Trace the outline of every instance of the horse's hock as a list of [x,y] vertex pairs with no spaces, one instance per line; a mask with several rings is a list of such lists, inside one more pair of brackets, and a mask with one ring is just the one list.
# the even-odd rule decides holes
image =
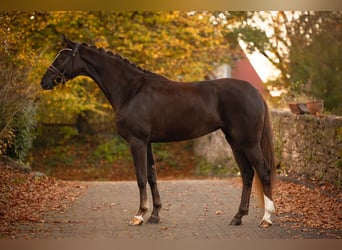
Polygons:
[[[287,173],[290,172],[316,179],[326,181],[338,185],[342,185],[342,117],[331,116],[327,115],[322,116],[304,115],[294,115],[287,111],[273,110],[271,118],[274,140],[276,163],[280,163],[280,171]],[[232,159],[233,155],[230,149],[226,147],[226,141],[222,132],[218,131],[211,134],[195,140],[195,152],[196,156],[206,159],[208,163],[213,164],[216,162],[221,162],[225,159]],[[230,164],[234,164],[232,160]]]

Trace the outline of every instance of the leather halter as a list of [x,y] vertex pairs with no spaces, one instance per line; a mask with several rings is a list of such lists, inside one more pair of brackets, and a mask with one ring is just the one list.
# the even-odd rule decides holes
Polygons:
[[[76,55],[79,49],[80,43],[76,43],[74,49],[66,48],[59,51],[59,52],[52,63],[48,68],[48,70],[58,75],[59,76],[54,79],[54,82],[56,85],[60,83],[64,84],[66,82],[74,77],[73,70],[73,59]],[[65,70],[63,73],[53,65],[56,60],[63,51],[71,51],[72,53],[72,63],[71,67],[72,67],[71,77],[69,77],[65,76]],[[60,78],[60,81],[56,81],[57,78]]]

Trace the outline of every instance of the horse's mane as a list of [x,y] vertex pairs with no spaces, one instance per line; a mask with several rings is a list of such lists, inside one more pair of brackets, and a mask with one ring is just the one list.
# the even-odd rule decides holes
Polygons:
[[93,49],[99,51],[100,53],[104,53],[117,59],[121,60],[123,62],[131,65],[137,69],[145,73],[154,73],[152,72],[147,70],[140,67],[134,63],[130,61],[130,60],[122,56],[121,55],[108,50],[106,50],[100,47],[100,48],[97,47],[93,45],[89,45],[85,43],[83,43],[81,44],[91,49]]

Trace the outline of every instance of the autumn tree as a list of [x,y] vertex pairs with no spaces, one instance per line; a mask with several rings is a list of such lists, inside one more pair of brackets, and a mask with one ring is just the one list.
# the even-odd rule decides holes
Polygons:
[[325,107],[329,110],[335,110],[336,113],[341,113],[342,85],[340,84],[342,76],[341,72],[342,56],[341,35],[342,11],[327,12],[319,11],[303,11],[305,12],[296,11],[290,12],[278,11],[272,12],[246,12],[245,20],[235,27],[233,32],[226,33],[229,37],[242,40],[247,43],[247,47],[250,52],[257,51],[266,57],[281,73],[280,78],[272,82],[273,86],[288,91],[288,97],[299,94],[325,100]]
[[329,110],[333,111],[338,114],[342,114],[342,51],[342,11],[335,12],[304,12],[294,21],[293,28],[289,33],[295,46],[291,47],[289,55],[290,60],[289,65],[289,70],[290,78],[293,83],[291,89],[296,92],[304,91],[309,94],[319,99],[323,99],[325,107]]
[[13,26],[13,22],[21,16],[15,12],[13,13],[3,13],[0,17],[0,65],[1,69],[0,76],[0,154],[8,154],[19,160],[23,160],[26,154],[27,150],[31,147],[34,136],[32,132],[35,126],[35,120],[36,106],[34,102],[36,95],[36,86],[30,83],[30,72],[33,68],[35,56],[27,45],[21,41],[26,37],[22,30],[18,30]]
[[[201,80],[205,74],[222,61],[228,62],[233,51],[229,40],[222,35],[223,25],[216,25],[212,23],[212,13],[206,12],[121,12],[58,12],[36,13],[40,23],[44,23],[45,29],[35,36],[35,41],[42,45],[42,49],[47,51],[41,64],[40,69],[48,67],[47,57],[51,61],[58,50],[57,47],[62,48],[61,40],[55,31],[64,33],[73,40],[96,45],[124,56],[141,67],[176,80],[186,81]],[[88,78],[78,77],[73,82],[65,85],[52,95],[45,93],[41,96],[40,107],[40,120],[44,122],[58,122],[71,123],[75,121],[77,115],[87,110],[110,112],[110,107],[100,91]],[[235,20],[233,14],[230,20]]]
[[[1,135],[2,145],[13,144],[13,140],[18,137],[18,131],[25,131],[25,129],[14,130],[15,124],[21,124],[13,119],[15,115],[21,112],[28,114],[24,107],[32,107],[26,126],[30,120],[33,127],[36,117],[40,123],[74,123],[78,116],[90,110],[95,112],[112,113],[109,105],[98,88],[89,78],[78,77],[71,82],[58,88],[53,94],[39,90],[40,79],[59,50],[63,48],[62,40],[59,33],[63,33],[74,41],[85,42],[118,53],[144,68],[177,80],[185,81],[202,80],[205,74],[222,61],[229,62],[230,56],[234,51],[231,42],[222,34],[226,24],[239,21],[239,14],[233,14],[228,18],[217,13],[205,12],[107,12],[93,11],[89,12],[75,11],[63,11],[59,12],[1,12],[1,48],[2,65],[2,69],[1,89],[8,92],[0,97],[10,97],[11,101],[16,101],[18,108],[10,102],[2,105],[2,112],[9,112],[1,125]],[[216,19],[223,21],[221,25]]]

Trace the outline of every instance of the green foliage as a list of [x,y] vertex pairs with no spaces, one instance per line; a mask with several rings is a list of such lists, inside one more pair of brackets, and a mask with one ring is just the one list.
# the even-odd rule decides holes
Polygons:
[[55,147],[53,146],[65,145],[71,140],[75,138],[79,135],[77,128],[73,126],[66,126],[68,125],[60,126],[53,126],[45,125],[40,123],[39,125],[38,123],[36,130],[36,134],[38,135],[34,142],[34,147],[36,148]]
[[121,138],[116,136],[114,138],[107,142],[99,144],[93,153],[95,160],[105,160],[109,163],[113,163],[116,161],[130,158],[130,153],[127,145]]
[[308,15],[303,16],[310,19],[311,25],[319,23],[321,27],[319,31],[311,33],[310,41],[299,46],[293,47],[290,52],[291,63],[290,64],[290,71],[292,80],[296,85],[291,86],[294,92],[303,92],[311,95],[318,99],[324,100],[324,105],[327,110],[335,110],[336,113],[341,106],[342,94],[342,75],[341,71],[342,59],[342,28],[340,24],[342,20],[342,12],[332,13],[328,13],[322,12],[316,16]]
[[0,155],[5,155],[8,147],[9,148],[14,143],[14,139],[15,135],[13,129],[10,127],[8,127],[2,131],[0,139]]
[[174,169],[178,169],[182,167],[181,163],[177,160],[175,156],[170,150],[170,149],[167,144],[163,143],[154,143],[153,145],[153,149],[154,159],[157,165],[159,164],[157,163],[162,163],[165,165],[169,166]]
[[[340,143],[341,141],[342,143],[342,127],[338,127],[336,130],[336,137]],[[341,158],[342,156],[342,150],[341,152]]]
[[342,85],[340,84],[342,79],[341,67],[342,63],[342,40],[341,33],[342,11],[302,11],[290,12],[279,11],[275,12],[248,12],[245,17],[245,21],[240,23],[233,31],[226,35],[237,39],[241,39],[247,43],[249,51],[258,51],[268,59],[281,73],[280,77],[275,81],[272,82],[272,88],[276,87],[287,91],[286,99],[290,99],[294,96],[300,95],[316,99],[323,99],[326,109],[337,114],[342,114]]
[[[9,69],[10,75],[4,70],[2,76],[8,77],[0,82],[8,82],[10,76],[16,78],[9,84],[14,90],[10,94],[1,96],[9,96],[24,106],[26,102],[19,98],[22,94],[18,93],[18,89],[26,91],[25,98],[32,100],[39,96],[37,116],[31,119],[37,118],[39,123],[48,125],[61,124],[75,124],[80,115],[88,111],[108,113],[112,112],[111,107],[99,88],[87,77],[78,77],[64,86],[60,86],[52,93],[38,90],[40,79],[59,50],[64,46],[58,32],[64,33],[73,40],[96,45],[120,54],[142,67],[173,79],[186,81],[199,80],[218,63],[230,61],[230,56],[234,51],[229,40],[223,36],[224,26],[213,22],[213,17],[220,19],[219,13],[205,12],[194,12],[190,13],[177,11],[165,12],[125,12],[79,11],[33,12],[9,12],[1,11],[1,30],[3,50],[7,60],[2,61],[8,63],[1,65],[3,69]],[[22,109],[22,105],[18,108],[9,101],[7,107],[15,109],[4,121],[1,129],[6,128],[2,135],[7,144],[12,142],[14,138],[10,132],[14,130],[9,126],[15,113]],[[45,138],[39,138],[39,141],[49,139],[51,145],[58,143],[52,135]],[[228,19],[232,23],[237,20],[235,15],[231,14]]]
[[[214,14],[208,12],[190,13],[184,12],[101,12],[97,11],[85,12],[78,11],[74,12],[36,12],[31,14],[35,23],[33,33],[36,39],[30,41],[32,47],[37,48],[44,52],[40,58],[40,63],[34,71],[43,73],[58,51],[63,47],[60,37],[56,34],[56,30],[64,33],[73,40],[96,45],[120,54],[140,66],[173,79],[186,81],[199,80],[218,63],[229,61],[232,51],[230,42],[221,34],[225,27],[218,25],[213,25],[210,20]],[[46,92],[40,97],[39,120],[45,123],[75,122],[76,116],[86,110],[111,112],[111,107],[98,88],[89,78],[79,77],[69,83],[56,89],[53,94]],[[230,19],[236,18],[232,14]]]
[[30,83],[30,73],[34,64],[34,55],[22,40],[25,32],[23,29],[18,29],[19,26],[12,30],[13,24],[18,16],[16,12],[0,14],[0,69],[0,125],[0,154],[7,154],[16,159],[22,161],[30,148],[34,137],[33,133],[36,122],[36,104],[34,100],[36,96],[36,87]]
[[36,121],[34,117],[36,116],[36,108],[34,105],[30,105],[25,107],[22,111],[16,114],[13,119],[13,123],[12,127],[14,130],[15,138],[14,136],[13,144],[8,147],[7,151],[7,155],[14,159],[18,160],[22,162],[25,160],[26,155],[32,146],[35,135],[34,131],[36,126]]
[[237,176],[239,173],[239,169],[237,165],[234,160],[229,158],[223,159],[220,160],[213,163],[211,163],[204,159],[200,157],[196,160],[196,175],[209,176],[221,177],[228,176]]
[[74,127],[68,126],[64,126],[59,129],[59,133],[60,133],[63,139],[63,141],[66,141],[78,135],[78,130]]
[[89,110],[97,112],[101,110],[104,110],[108,112],[112,112],[108,103],[101,103],[100,89],[94,86],[88,80],[84,79],[78,79],[79,82],[75,84],[67,84],[59,87],[58,90],[53,93],[44,91],[40,97],[39,114],[39,121],[45,124],[75,124],[78,116],[84,112]]
[[50,169],[51,167],[64,166],[70,166],[74,163],[75,158],[71,151],[72,149],[70,146],[66,145],[58,145],[60,146],[55,146],[52,150],[52,155],[44,160],[45,169],[49,172],[54,170]]

